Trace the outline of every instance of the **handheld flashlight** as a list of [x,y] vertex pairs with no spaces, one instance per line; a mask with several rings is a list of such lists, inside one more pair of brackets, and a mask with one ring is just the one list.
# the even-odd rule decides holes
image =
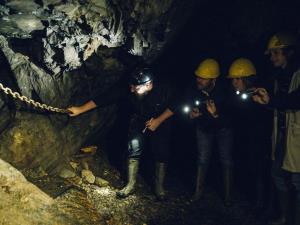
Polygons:
[[183,108],[183,112],[187,114],[190,113],[192,108],[199,108],[201,105],[201,100],[197,99],[193,101],[194,102],[188,105],[185,105]]
[[244,93],[242,93],[241,96],[242,99],[245,100],[248,98],[248,94]]
[[189,113],[191,110],[192,109],[188,106],[184,106],[183,109],[184,114],[185,113]]
[[254,95],[255,92],[256,94],[256,90],[250,89],[251,90],[241,91],[237,90],[236,93],[236,94],[240,96],[242,100],[245,100]]
[[195,106],[199,106],[200,105],[200,101],[198,100],[197,100],[194,102]]

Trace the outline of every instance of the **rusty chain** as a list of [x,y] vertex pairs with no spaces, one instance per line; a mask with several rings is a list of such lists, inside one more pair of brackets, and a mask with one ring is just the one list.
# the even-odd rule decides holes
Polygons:
[[62,109],[46,105],[28,98],[29,97],[23,96],[17,92],[13,92],[12,89],[9,88],[2,85],[4,84],[0,83],[0,89],[4,91],[4,93],[11,96],[15,99],[19,99],[19,100],[35,107],[41,109],[53,112],[62,113],[67,113],[70,112],[66,109]]

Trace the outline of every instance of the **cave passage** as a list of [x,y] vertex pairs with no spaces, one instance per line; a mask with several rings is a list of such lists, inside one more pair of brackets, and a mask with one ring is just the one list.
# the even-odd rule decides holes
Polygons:
[[203,0],[162,0],[144,1],[122,0],[0,0],[0,197],[0,224],[54,224],[115,225],[119,224],[176,225],[300,225],[300,176],[300,135],[299,40],[300,18],[298,1],[262,0],[229,1]]

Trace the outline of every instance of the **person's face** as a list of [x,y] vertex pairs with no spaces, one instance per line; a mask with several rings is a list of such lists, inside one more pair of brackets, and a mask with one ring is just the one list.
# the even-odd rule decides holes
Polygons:
[[284,56],[283,49],[271,49],[270,52],[270,60],[274,67],[276,67],[285,68],[287,64],[287,58],[285,54]]
[[196,81],[197,87],[199,90],[206,90],[210,89],[214,86],[215,82],[216,79],[207,79],[199,77],[196,77]]
[[133,93],[137,96],[143,96],[150,92],[152,90],[153,86],[153,84],[151,80],[150,82],[144,83],[146,84],[138,85],[130,85],[130,89],[132,93]]
[[233,78],[232,80],[232,84],[235,90],[238,91],[244,91],[246,90],[246,86],[243,79],[241,78]]

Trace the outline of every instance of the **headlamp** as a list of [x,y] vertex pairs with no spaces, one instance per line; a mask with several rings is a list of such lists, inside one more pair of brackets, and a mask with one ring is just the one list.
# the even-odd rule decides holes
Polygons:
[[151,81],[153,81],[154,77],[152,70],[148,68],[144,68],[142,69],[138,69],[134,71],[131,75],[130,82],[130,84],[135,85],[143,85]]

